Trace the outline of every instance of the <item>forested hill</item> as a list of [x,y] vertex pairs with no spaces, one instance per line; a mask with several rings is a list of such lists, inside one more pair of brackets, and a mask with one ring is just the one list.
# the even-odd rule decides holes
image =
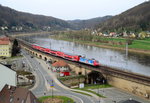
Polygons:
[[80,19],[76,20],[70,20],[67,22],[74,26],[74,29],[79,29],[90,28],[94,28],[95,25],[99,24],[99,23],[109,19],[113,16],[105,16],[103,17],[99,17],[85,20],[78,20]]
[[128,10],[124,12],[119,15],[117,15],[106,21],[96,26],[96,29],[100,31],[125,31],[123,30],[130,31],[135,31],[135,32],[143,30],[150,30],[150,1],[146,1],[148,2],[145,2]]
[[58,19],[50,16],[36,15],[28,13],[20,12],[15,10],[8,7],[3,7],[5,6],[0,5],[0,30],[3,31],[1,30],[14,31],[22,31],[37,30],[41,29],[42,30],[53,30],[57,29],[58,30],[63,29],[70,28],[70,24],[67,22],[63,20]]

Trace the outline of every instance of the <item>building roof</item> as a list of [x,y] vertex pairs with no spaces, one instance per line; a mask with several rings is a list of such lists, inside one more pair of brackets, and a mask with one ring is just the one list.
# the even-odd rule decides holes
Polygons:
[[7,37],[0,37],[0,45],[8,45],[10,43],[10,39]]
[[53,67],[69,67],[69,65],[65,62],[61,60],[59,61],[58,61],[52,64]]
[[7,41],[11,40],[8,38],[10,37],[0,37],[0,40]]
[[21,88],[13,86],[5,85],[1,92],[0,93],[0,103],[40,103],[37,98],[36,98],[32,92],[25,88]]
[[[16,81],[15,83],[16,79],[16,71],[6,66],[3,65],[5,64],[0,63],[0,91],[1,91],[3,87],[4,87],[6,83],[10,85],[16,86]],[[11,75],[10,76],[10,74],[11,74]]]
[[0,62],[0,69],[3,70],[10,70],[16,72],[15,70],[11,68],[11,64],[5,64]]
[[7,45],[11,42],[8,41],[4,41],[0,40],[0,45]]

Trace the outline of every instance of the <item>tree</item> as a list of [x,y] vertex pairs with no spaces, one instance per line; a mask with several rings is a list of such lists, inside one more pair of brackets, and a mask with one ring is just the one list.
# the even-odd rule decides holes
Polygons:
[[147,33],[145,32],[140,32],[138,36],[140,39],[144,39],[146,37]]
[[18,44],[18,41],[15,39],[13,43],[12,50],[12,55],[15,56],[19,53],[20,53],[20,48]]

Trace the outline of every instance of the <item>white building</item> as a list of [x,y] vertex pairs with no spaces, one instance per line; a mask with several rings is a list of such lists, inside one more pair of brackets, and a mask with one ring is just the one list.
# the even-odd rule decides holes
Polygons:
[[15,71],[1,64],[0,65],[0,92],[5,85],[6,84],[14,86],[16,86],[17,82],[17,75]]
[[70,69],[69,65],[65,62],[61,60],[59,61],[58,61],[52,64],[52,70],[55,72],[61,72],[66,71],[70,71]]

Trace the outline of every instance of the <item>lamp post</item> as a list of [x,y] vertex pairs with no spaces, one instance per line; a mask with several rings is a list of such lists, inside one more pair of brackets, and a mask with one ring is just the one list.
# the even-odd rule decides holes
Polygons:
[[53,91],[54,85],[54,81],[52,80],[51,82],[53,83],[50,85],[52,89],[52,102],[53,100],[53,96],[54,98],[53,94],[54,96]]
[[128,40],[126,40],[126,69],[127,67],[128,63],[127,65],[128,61]]
[[51,40],[49,44],[50,44],[50,50],[51,48]]

